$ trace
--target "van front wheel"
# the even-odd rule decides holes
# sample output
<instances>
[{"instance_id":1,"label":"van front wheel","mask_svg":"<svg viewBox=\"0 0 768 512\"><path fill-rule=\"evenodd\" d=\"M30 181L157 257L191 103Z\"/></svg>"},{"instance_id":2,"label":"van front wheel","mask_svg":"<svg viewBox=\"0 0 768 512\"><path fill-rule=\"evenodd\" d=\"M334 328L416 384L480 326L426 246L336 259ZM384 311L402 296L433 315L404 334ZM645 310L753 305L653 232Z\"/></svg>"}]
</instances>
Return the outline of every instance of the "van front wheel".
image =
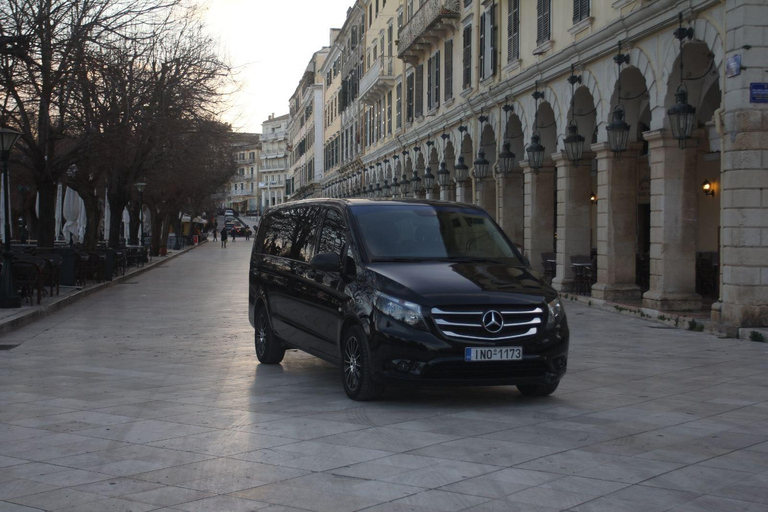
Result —
<instances>
[{"instance_id":1,"label":"van front wheel","mask_svg":"<svg viewBox=\"0 0 768 512\"><path fill-rule=\"evenodd\" d=\"M522 395L530 397L542 397L551 395L558 387L560 381L548 384L536 384L518 385L516 386Z\"/></svg>"},{"instance_id":2,"label":"van front wheel","mask_svg":"<svg viewBox=\"0 0 768 512\"><path fill-rule=\"evenodd\" d=\"M265 364L278 364L284 359L285 350L274 337L269 320L266 308L262 305L257 310L255 314L255 349L257 357L260 363Z\"/></svg>"},{"instance_id":3,"label":"van front wheel","mask_svg":"<svg viewBox=\"0 0 768 512\"><path fill-rule=\"evenodd\" d=\"M349 398L358 401L368 401L377 399L383 392L384 386L374 381L372 377L370 355L366 337L362 329L357 325L346 330L342 338L341 350L342 360L342 379L345 392Z\"/></svg>"}]
</instances>

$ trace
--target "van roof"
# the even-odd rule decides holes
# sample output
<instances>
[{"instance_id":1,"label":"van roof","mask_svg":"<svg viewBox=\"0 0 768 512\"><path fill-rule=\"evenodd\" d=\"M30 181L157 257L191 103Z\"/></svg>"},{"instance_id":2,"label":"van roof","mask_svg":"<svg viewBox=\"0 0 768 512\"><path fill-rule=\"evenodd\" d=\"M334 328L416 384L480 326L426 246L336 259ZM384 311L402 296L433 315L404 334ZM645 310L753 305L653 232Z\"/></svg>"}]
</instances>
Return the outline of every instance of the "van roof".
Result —
<instances>
[{"instance_id":1,"label":"van roof","mask_svg":"<svg viewBox=\"0 0 768 512\"><path fill-rule=\"evenodd\" d=\"M389 199L385 200L377 199L353 198L312 198L302 200L289 202L274 206L270 208L275 210L293 206L317 204L334 204L340 206L372 205L383 206L398 206L418 204L438 206L453 205L457 205L466 208L480 209L476 205L465 203L457 203L449 201L404 198L406 199Z\"/></svg>"}]
</instances>

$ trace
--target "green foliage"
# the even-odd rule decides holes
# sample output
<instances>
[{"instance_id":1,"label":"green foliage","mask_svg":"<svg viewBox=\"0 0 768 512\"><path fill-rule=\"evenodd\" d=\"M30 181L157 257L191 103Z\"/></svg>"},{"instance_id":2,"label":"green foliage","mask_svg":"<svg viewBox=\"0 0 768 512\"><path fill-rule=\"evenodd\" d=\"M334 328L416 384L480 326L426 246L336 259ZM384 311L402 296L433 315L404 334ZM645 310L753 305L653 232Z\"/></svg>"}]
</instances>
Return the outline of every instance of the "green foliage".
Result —
<instances>
[{"instance_id":1,"label":"green foliage","mask_svg":"<svg viewBox=\"0 0 768 512\"><path fill-rule=\"evenodd\" d=\"M765 336L761 333L757 331L751 331L750 334L749 338L751 341L760 342L766 342Z\"/></svg>"}]
</instances>

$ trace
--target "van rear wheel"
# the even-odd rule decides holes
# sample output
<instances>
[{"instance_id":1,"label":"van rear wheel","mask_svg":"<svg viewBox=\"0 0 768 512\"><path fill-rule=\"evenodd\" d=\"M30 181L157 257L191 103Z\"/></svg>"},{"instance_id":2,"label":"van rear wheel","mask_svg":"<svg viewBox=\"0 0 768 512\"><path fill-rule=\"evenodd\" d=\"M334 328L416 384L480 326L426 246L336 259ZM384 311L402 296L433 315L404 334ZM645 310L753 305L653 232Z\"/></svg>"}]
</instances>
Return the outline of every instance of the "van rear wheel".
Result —
<instances>
[{"instance_id":1,"label":"van rear wheel","mask_svg":"<svg viewBox=\"0 0 768 512\"><path fill-rule=\"evenodd\" d=\"M365 332L358 326L353 326L345 331L342 337L341 351L342 359L342 379L345 392L350 399L358 401L370 401L379 398L384 390L384 386L373 380L370 354Z\"/></svg>"},{"instance_id":2,"label":"van rear wheel","mask_svg":"<svg viewBox=\"0 0 768 512\"><path fill-rule=\"evenodd\" d=\"M260 363L265 364L278 364L284 359L285 350L274 337L266 308L263 304L257 310L255 314L255 349L257 357Z\"/></svg>"}]
</instances>

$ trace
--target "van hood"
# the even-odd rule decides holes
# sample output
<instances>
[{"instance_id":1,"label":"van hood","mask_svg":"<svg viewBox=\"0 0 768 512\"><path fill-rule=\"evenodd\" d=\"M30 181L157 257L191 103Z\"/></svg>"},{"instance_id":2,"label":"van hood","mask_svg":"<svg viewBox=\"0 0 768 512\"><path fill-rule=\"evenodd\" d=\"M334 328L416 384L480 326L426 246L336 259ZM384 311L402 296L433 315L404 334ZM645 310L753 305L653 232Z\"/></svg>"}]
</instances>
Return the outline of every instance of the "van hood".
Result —
<instances>
[{"instance_id":1,"label":"van hood","mask_svg":"<svg viewBox=\"0 0 768 512\"><path fill-rule=\"evenodd\" d=\"M434 306L452 304L526 304L531 303L540 304L544 299L548 302L557 297L556 291L544 282L538 274L526 267L484 262L457 262L436 261L432 262L420 262L372 263L366 267L377 275L373 282L376 289L426 306Z\"/></svg>"}]
</instances>

